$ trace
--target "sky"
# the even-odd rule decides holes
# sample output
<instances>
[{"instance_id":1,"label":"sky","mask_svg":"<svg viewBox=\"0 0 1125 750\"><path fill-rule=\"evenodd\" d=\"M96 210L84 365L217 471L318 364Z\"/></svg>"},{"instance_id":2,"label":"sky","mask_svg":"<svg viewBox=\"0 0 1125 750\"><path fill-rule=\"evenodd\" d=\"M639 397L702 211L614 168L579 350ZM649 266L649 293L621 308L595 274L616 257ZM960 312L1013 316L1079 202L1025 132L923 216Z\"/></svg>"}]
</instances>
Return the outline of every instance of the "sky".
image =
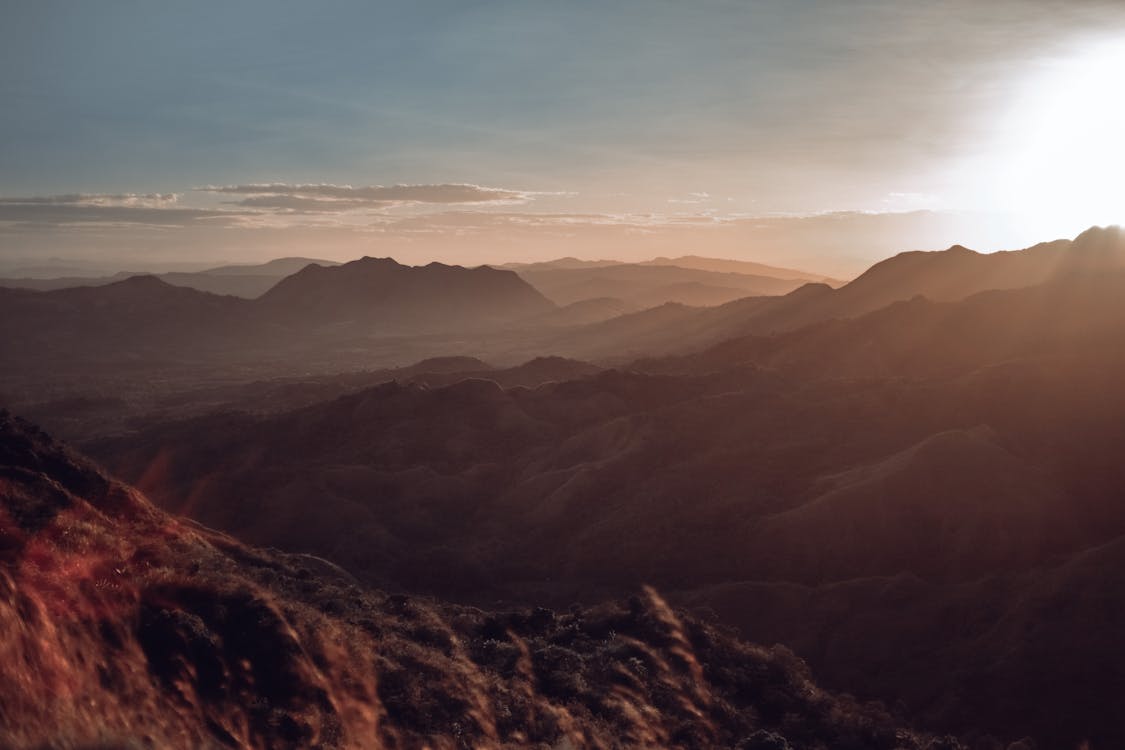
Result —
<instances>
[{"instance_id":1,"label":"sky","mask_svg":"<svg viewBox=\"0 0 1125 750\"><path fill-rule=\"evenodd\" d=\"M370 255L471 264L570 256L632 259L689 253L757 260L845 275L895 251L965 244L985 251L1077 234L1091 224L1125 223L1125 145L1125 2L1089 0L696 0L341 2L0 0L0 269L188 266L296 255L337 259Z\"/></svg>"}]
</instances>

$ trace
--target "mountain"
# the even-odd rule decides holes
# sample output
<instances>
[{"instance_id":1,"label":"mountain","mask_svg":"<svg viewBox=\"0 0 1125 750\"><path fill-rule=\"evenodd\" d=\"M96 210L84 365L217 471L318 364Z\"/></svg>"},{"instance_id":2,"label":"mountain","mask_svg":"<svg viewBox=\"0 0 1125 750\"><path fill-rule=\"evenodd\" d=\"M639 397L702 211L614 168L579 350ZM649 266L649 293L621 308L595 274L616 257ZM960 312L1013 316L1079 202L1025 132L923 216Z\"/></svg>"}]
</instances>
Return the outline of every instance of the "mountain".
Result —
<instances>
[{"instance_id":1,"label":"mountain","mask_svg":"<svg viewBox=\"0 0 1125 750\"><path fill-rule=\"evenodd\" d=\"M259 264L235 264L216 267L205 270L199 273L214 276L270 276L281 278L297 272L309 265L334 266L340 263L320 259L300 257L284 257L275 259Z\"/></svg>"},{"instance_id":2,"label":"mountain","mask_svg":"<svg viewBox=\"0 0 1125 750\"><path fill-rule=\"evenodd\" d=\"M670 608L655 592L592 608L573 607L565 615L543 608L491 612L362 588L347 572L317 557L250 548L222 534L156 510L141 494L111 479L31 426L0 412L0 655L0 742L6 747L320 747L327 748L468 747L736 747L746 750L789 748L958 750L958 743L912 732L882 709L823 691L814 684L806 666L787 649L752 646Z\"/></svg>"},{"instance_id":3,"label":"mountain","mask_svg":"<svg viewBox=\"0 0 1125 750\"><path fill-rule=\"evenodd\" d=\"M525 263L508 263L495 267L518 271L534 271L558 269L573 269L592 268L621 265L622 261L612 260L587 260L570 257L566 257L553 260Z\"/></svg>"},{"instance_id":4,"label":"mountain","mask_svg":"<svg viewBox=\"0 0 1125 750\"><path fill-rule=\"evenodd\" d=\"M197 378L276 376L284 374L349 370L462 352L466 355L480 353L479 341L505 328L547 327L545 320L557 308L511 271L432 264L415 268L388 260L365 259L336 267L312 265L284 279L261 298L250 300L211 294L172 285L152 276L133 277L99 287L79 287L42 292L0 288L0 349L14 364L7 373L0 373L0 387L34 392L46 382L61 386L59 378L44 379L44 371L55 372L65 363L64 376L117 382L113 389L131 372L147 387L168 387ZM215 276L209 278L251 279L255 276ZM530 358L516 355L508 363Z\"/></svg>"},{"instance_id":5,"label":"mountain","mask_svg":"<svg viewBox=\"0 0 1125 750\"><path fill-rule=\"evenodd\" d=\"M670 302L698 305L717 305L745 296L783 294L801 285L802 279L783 279L770 276L675 267L667 265L629 264L607 265L578 266L530 266L517 269L519 275L557 304L564 305L590 298L607 297L620 299L636 307L651 307Z\"/></svg>"},{"instance_id":6,"label":"mountain","mask_svg":"<svg viewBox=\"0 0 1125 750\"><path fill-rule=\"evenodd\" d=\"M766 276L784 279L795 279L809 282L826 283L832 286L840 286L845 282L820 274L773 266L755 262L725 258L710 258L693 255L687 255L674 258L660 257L644 262L643 265L671 266L688 269L693 269L725 273L735 273L759 276Z\"/></svg>"},{"instance_id":7,"label":"mountain","mask_svg":"<svg viewBox=\"0 0 1125 750\"><path fill-rule=\"evenodd\" d=\"M1092 229L1072 241L1047 243L1020 251L982 255L960 248L934 253L906 253L879 264L840 289L809 282L779 296L743 296L756 277L654 266L622 265L536 271L565 296L582 298L561 310L512 271L437 265L415 268L371 258L335 267L311 265L286 278L257 300L243 300L154 284L155 279L113 283L100 288L56 290L38 298L22 290L0 290L1 349L12 364L0 377L0 392L12 393L22 403L134 389L186 390L200 378L236 382L248 379L390 367L439 355L475 356L510 367L538 356L557 356L605 365L621 365L640 358L697 352L738 337L773 335L815 325L829 326L922 295L935 302L953 302L991 288L1016 288L1074 275L1115 271L1124 255L1121 229ZM649 302L678 295L709 301L717 277L737 300L709 308L667 303L635 313L627 295ZM119 301L146 284L154 291L145 303L130 308ZM598 299L599 288L627 292L625 297ZM258 277L215 274L207 278L254 279ZM46 374L63 372L70 385Z\"/></svg>"},{"instance_id":8,"label":"mountain","mask_svg":"<svg viewBox=\"0 0 1125 750\"><path fill-rule=\"evenodd\" d=\"M956 245L945 251L902 253L875 265L854 280L836 290L825 284L808 283L782 296L742 298L710 309L659 308L569 331L548 344L556 353L583 359L621 363L633 357L697 351L731 338L748 335L771 335L829 321L853 318L919 297L938 302L956 302L986 291L1024 288L1079 274L1113 273L1125 268L1125 231L1118 227L1089 229L1071 241L1062 240L1033 246L1024 250L981 254Z\"/></svg>"},{"instance_id":9,"label":"mountain","mask_svg":"<svg viewBox=\"0 0 1125 750\"><path fill-rule=\"evenodd\" d=\"M42 292L0 288L0 348L13 364L22 361L31 364L45 364L44 360L99 356L117 360L142 351L183 349L219 343L235 333L230 324L250 310L251 302L238 298L215 295L168 284L153 276L136 276L99 287L79 287Z\"/></svg>"},{"instance_id":10,"label":"mountain","mask_svg":"<svg viewBox=\"0 0 1125 750\"><path fill-rule=\"evenodd\" d=\"M716 608L751 636L799 648L834 688L899 702L928 726L964 734L974 728L1011 740L1030 732L1048 747L1116 747L1125 740L1115 716L1124 663L1108 641L1125 623L1113 553L1125 538L1124 469L1118 457L1125 442L1125 273L1095 272L1083 262L1037 286L980 293L955 303L914 299L850 319L828 321L772 336L745 336L692 355L640 361L629 371L604 371L528 389L475 378L441 386L392 383L272 415L214 414L89 443L88 451L160 503L255 542L324 555L373 585L427 591L480 604L497 598L551 604L621 595L646 582L675 593L676 600ZM812 286L812 301L836 293ZM1078 674L1101 664L1087 680Z\"/></svg>"},{"instance_id":11,"label":"mountain","mask_svg":"<svg viewBox=\"0 0 1125 750\"><path fill-rule=\"evenodd\" d=\"M0 278L0 287L33 289L39 291L48 291L83 286L103 286L136 276L155 276L166 283L212 293L250 298L256 298L285 277L312 263L323 265L336 265L332 262L303 258L280 258L262 264L223 266L196 272L168 272L157 274L122 272L109 276L94 277L16 278Z\"/></svg>"},{"instance_id":12,"label":"mountain","mask_svg":"<svg viewBox=\"0 0 1125 750\"><path fill-rule=\"evenodd\" d=\"M435 263L422 267L404 266L388 258L366 258L329 268L313 264L284 279L260 298L257 307L263 314L272 318L331 324L349 321L376 322L380 327L398 329L439 328L444 331L514 322L554 310L554 305L512 271L499 270L484 266L472 269Z\"/></svg>"},{"instance_id":13,"label":"mountain","mask_svg":"<svg viewBox=\"0 0 1125 750\"><path fill-rule=\"evenodd\" d=\"M876 264L852 281L827 296L823 317L851 317L882 308L894 302L922 296L933 301L959 301L980 292L1034 286L1075 271L1111 271L1125 268L1125 231L1118 227L1088 229L1071 241L1062 240L1036 245L1023 250L981 254L958 245L939 252L906 252Z\"/></svg>"},{"instance_id":14,"label":"mountain","mask_svg":"<svg viewBox=\"0 0 1125 750\"><path fill-rule=\"evenodd\" d=\"M1085 365L1095 356L1113 357L1118 348L1116 338L1125 332L1125 306L1121 302L1125 271L1103 271L1063 275L1034 287L983 292L956 303L934 302L918 297L854 318L822 322L782 335L752 335L731 339L692 355L646 360L641 367L652 372L705 372L752 363L787 372L813 374L830 367L836 376L860 377L889 376L931 377L970 373L985 366L998 366L1030 357L1077 357Z\"/></svg>"},{"instance_id":15,"label":"mountain","mask_svg":"<svg viewBox=\"0 0 1125 750\"><path fill-rule=\"evenodd\" d=\"M601 297L580 300L561 307L540 317L536 322L553 327L569 327L587 325L607 320L638 311L636 306L619 299L611 297Z\"/></svg>"}]
</instances>

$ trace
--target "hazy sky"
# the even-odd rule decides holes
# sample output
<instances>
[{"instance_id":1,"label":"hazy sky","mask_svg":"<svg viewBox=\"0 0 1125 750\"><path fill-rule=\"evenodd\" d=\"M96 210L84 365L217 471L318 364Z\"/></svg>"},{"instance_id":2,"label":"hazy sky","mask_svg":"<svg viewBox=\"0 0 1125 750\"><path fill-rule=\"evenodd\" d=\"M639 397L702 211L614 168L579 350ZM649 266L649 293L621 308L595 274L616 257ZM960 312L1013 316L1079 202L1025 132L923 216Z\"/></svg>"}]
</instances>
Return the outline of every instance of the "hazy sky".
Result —
<instances>
[{"instance_id":1,"label":"hazy sky","mask_svg":"<svg viewBox=\"0 0 1125 750\"><path fill-rule=\"evenodd\" d=\"M1125 132L1125 2L837 0L405 2L199 2L3 0L0 28L0 258L26 265L51 256L134 262L205 261L296 254L342 257L364 253L471 263L562 255L630 257L680 251L829 266L837 273L895 250L961 242L1003 248L1077 232L1088 224L1125 221L1125 152L1120 133ZM858 211L832 221L794 217Z\"/></svg>"}]
</instances>

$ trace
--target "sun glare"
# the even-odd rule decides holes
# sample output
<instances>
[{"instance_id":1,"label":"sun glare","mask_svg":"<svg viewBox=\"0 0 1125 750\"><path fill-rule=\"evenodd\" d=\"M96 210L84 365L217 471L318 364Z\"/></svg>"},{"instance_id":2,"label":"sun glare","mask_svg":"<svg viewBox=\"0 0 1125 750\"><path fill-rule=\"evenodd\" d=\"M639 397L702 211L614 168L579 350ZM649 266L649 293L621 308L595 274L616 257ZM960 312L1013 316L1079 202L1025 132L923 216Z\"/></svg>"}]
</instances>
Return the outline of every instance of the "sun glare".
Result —
<instances>
[{"instance_id":1,"label":"sun glare","mask_svg":"<svg viewBox=\"0 0 1125 750\"><path fill-rule=\"evenodd\" d=\"M1111 44L1100 43L1065 59L1051 61L1040 74L1031 77L1010 112L997 149L1001 162L995 173L999 181L997 199L1004 207L1026 218L1042 231L1067 233L1095 224L1125 223L1125 38Z\"/></svg>"}]
</instances>

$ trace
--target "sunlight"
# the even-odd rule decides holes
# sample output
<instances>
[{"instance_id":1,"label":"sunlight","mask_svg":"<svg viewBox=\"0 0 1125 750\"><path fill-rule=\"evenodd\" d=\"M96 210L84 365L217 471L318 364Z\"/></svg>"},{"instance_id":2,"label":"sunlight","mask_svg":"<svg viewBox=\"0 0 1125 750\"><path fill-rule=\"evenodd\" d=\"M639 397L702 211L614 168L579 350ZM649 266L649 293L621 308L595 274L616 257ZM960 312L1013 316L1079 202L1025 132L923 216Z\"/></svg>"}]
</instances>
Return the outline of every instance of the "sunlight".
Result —
<instances>
[{"instance_id":1,"label":"sunlight","mask_svg":"<svg viewBox=\"0 0 1125 750\"><path fill-rule=\"evenodd\" d=\"M998 202L1035 225L1029 229L1064 235L1094 224L1125 223L1125 190L1121 179L1125 173L1125 46L1123 40L1088 47L1072 57L1052 61L1043 72L1029 79L1011 109L996 152L1001 161L996 170Z\"/></svg>"}]
</instances>

